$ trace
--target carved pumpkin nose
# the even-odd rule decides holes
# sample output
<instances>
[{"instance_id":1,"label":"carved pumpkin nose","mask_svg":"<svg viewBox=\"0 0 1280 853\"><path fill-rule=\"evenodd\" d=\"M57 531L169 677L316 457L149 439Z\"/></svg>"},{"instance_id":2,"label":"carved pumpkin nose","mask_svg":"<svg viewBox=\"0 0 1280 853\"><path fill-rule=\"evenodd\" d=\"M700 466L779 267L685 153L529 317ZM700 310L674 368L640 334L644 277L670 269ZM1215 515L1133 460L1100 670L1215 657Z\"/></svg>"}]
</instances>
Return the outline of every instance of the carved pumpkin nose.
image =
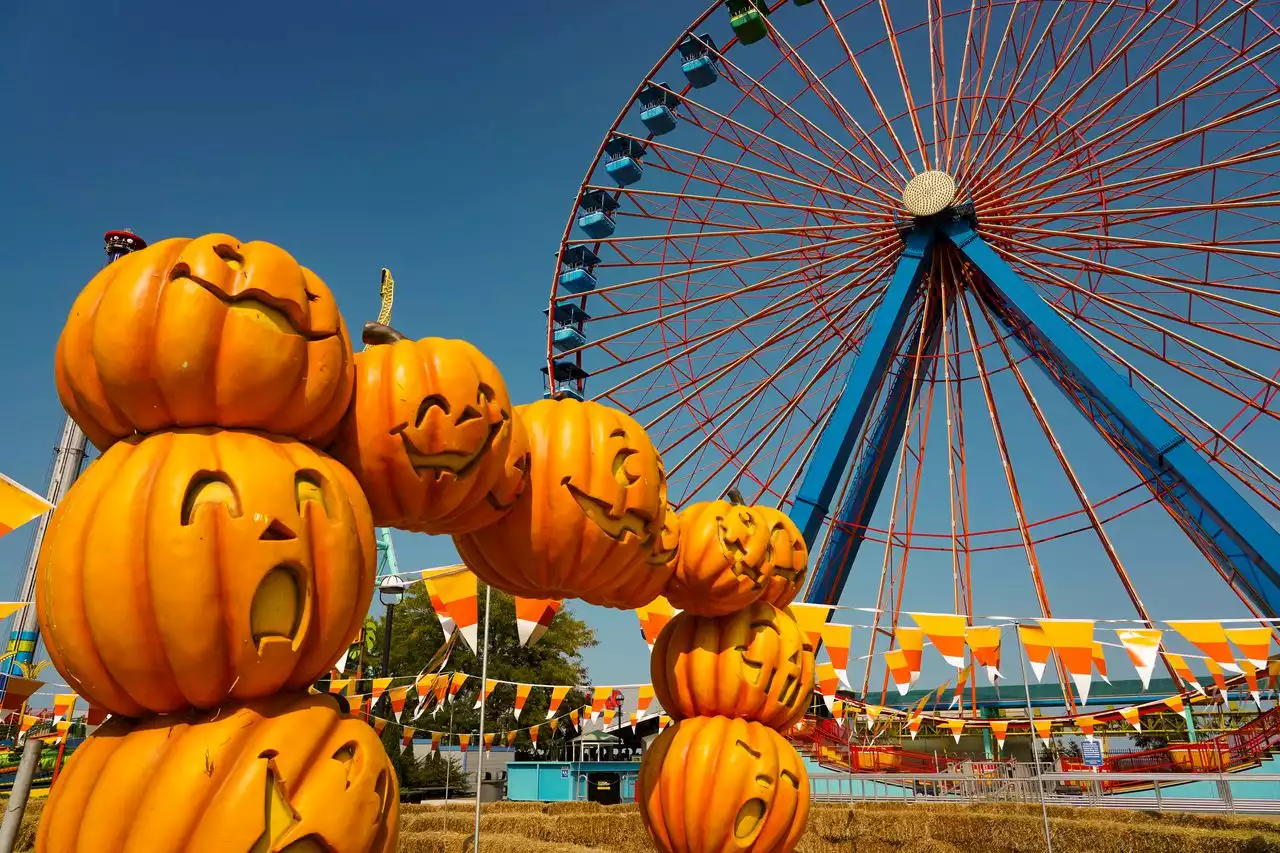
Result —
<instances>
[{"instance_id":1,"label":"carved pumpkin nose","mask_svg":"<svg viewBox=\"0 0 1280 853\"><path fill-rule=\"evenodd\" d=\"M277 519L272 521L268 526L260 535L260 541L289 541L296 540L297 536L293 531Z\"/></svg>"}]
</instances>

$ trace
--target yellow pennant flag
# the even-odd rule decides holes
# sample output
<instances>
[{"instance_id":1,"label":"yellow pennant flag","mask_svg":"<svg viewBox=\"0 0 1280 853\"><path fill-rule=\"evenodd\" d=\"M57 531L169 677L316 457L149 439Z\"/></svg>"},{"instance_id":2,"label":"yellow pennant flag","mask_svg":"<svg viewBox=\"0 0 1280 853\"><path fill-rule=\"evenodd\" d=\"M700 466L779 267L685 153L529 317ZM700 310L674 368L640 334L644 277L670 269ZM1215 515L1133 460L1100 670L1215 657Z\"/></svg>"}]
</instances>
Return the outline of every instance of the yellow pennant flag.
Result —
<instances>
[{"instance_id":1,"label":"yellow pennant flag","mask_svg":"<svg viewBox=\"0 0 1280 853\"><path fill-rule=\"evenodd\" d=\"M822 639L822 630L833 610L831 606L825 605L795 602L788 607L805 635L811 650L816 651Z\"/></svg>"},{"instance_id":2,"label":"yellow pennant flag","mask_svg":"<svg viewBox=\"0 0 1280 853\"><path fill-rule=\"evenodd\" d=\"M430 735L431 751L438 753L442 737L442 732L429 732Z\"/></svg>"},{"instance_id":3,"label":"yellow pennant flag","mask_svg":"<svg viewBox=\"0 0 1280 853\"><path fill-rule=\"evenodd\" d=\"M996 742L996 746L998 751L1002 749L1006 739L1009 722L1006 720L993 720L989 723L989 727Z\"/></svg>"},{"instance_id":4,"label":"yellow pennant flag","mask_svg":"<svg viewBox=\"0 0 1280 853\"><path fill-rule=\"evenodd\" d=\"M1224 670L1237 674L1241 672L1232 653L1222 622L1210 620L1186 620L1184 621L1166 621L1169 626L1204 653Z\"/></svg>"},{"instance_id":5,"label":"yellow pennant flag","mask_svg":"<svg viewBox=\"0 0 1280 853\"><path fill-rule=\"evenodd\" d=\"M912 626L898 626L894 632L894 639L898 647L903 653L904 660L910 674L909 686L913 686L918 679L922 668L924 633L920 628Z\"/></svg>"},{"instance_id":6,"label":"yellow pennant flag","mask_svg":"<svg viewBox=\"0 0 1280 853\"><path fill-rule=\"evenodd\" d=\"M53 705L53 716L55 724L64 719L72 716L78 697L76 693L55 694Z\"/></svg>"},{"instance_id":7,"label":"yellow pennant flag","mask_svg":"<svg viewBox=\"0 0 1280 853\"><path fill-rule=\"evenodd\" d=\"M1260 693L1258 679L1258 674L1259 670L1250 660L1246 659L1240 661L1241 668L1244 672L1248 689L1255 703L1260 703Z\"/></svg>"},{"instance_id":8,"label":"yellow pennant flag","mask_svg":"<svg viewBox=\"0 0 1280 853\"><path fill-rule=\"evenodd\" d=\"M592 698L592 703L590 711L590 720L594 721L604 709L606 703L612 696L614 688L610 687L597 687L593 689Z\"/></svg>"},{"instance_id":9,"label":"yellow pennant flag","mask_svg":"<svg viewBox=\"0 0 1280 853\"><path fill-rule=\"evenodd\" d=\"M1180 695L1173 695L1164 700L1164 704L1172 711L1176 713L1182 713L1185 709L1185 703Z\"/></svg>"},{"instance_id":10,"label":"yellow pennant flag","mask_svg":"<svg viewBox=\"0 0 1280 853\"><path fill-rule=\"evenodd\" d=\"M659 731L665 730L671 723L671 717L665 714L659 714Z\"/></svg>"},{"instance_id":11,"label":"yellow pennant flag","mask_svg":"<svg viewBox=\"0 0 1280 853\"><path fill-rule=\"evenodd\" d=\"M1271 641L1271 630L1266 624L1253 627L1225 628L1225 635L1241 652L1244 658L1254 665L1255 670L1266 669Z\"/></svg>"},{"instance_id":12,"label":"yellow pennant flag","mask_svg":"<svg viewBox=\"0 0 1280 853\"><path fill-rule=\"evenodd\" d=\"M452 675L448 684L448 699L451 700L457 696L468 677L467 673L457 672Z\"/></svg>"},{"instance_id":13,"label":"yellow pennant flag","mask_svg":"<svg viewBox=\"0 0 1280 853\"><path fill-rule=\"evenodd\" d=\"M507 748L513 747L519 734L519 730L513 730L507 733L506 744Z\"/></svg>"},{"instance_id":14,"label":"yellow pennant flag","mask_svg":"<svg viewBox=\"0 0 1280 853\"><path fill-rule=\"evenodd\" d=\"M350 679L331 679L328 693L336 695L345 695L349 687L352 683Z\"/></svg>"},{"instance_id":15,"label":"yellow pennant flag","mask_svg":"<svg viewBox=\"0 0 1280 853\"><path fill-rule=\"evenodd\" d=\"M826 623L821 630L822 642L829 659L834 667L837 677L846 690L851 689L847 674L852 637L852 626L836 623Z\"/></svg>"},{"instance_id":16,"label":"yellow pennant flag","mask_svg":"<svg viewBox=\"0 0 1280 853\"><path fill-rule=\"evenodd\" d=\"M566 686L557 686L552 688L548 711L546 717L549 720L556 715L568 693L570 688Z\"/></svg>"},{"instance_id":17,"label":"yellow pennant flag","mask_svg":"<svg viewBox=\"0 0 1280 853\"><path fill-rule=\"evenodd\" d=\"M379 717L373 717L370 722L376 733L380 735L384 732L387 724L386 720Z\"/></svg>"},{"instance_id":18,"label":"yellow pennant flag","mask_svg":"<svg viewBox=\"0 0 1280 853\"><path fill-rule=\"evenodd\" d=\"M375 703L390 686L393 680L391 677L386 677L382 678L374 678L371 683L372 690L371 703Z\"/></svg>"},{"instance_id":19,"label":"yellow pennant flag","mask_svg":"<svg viewBox=\"0 0 1280 853\"><path fill-rule=\"evenodd\" d=\"M1107 664L1103 644L1099 641L1094 641L1092 648L1092 656L1094 668L1099 676L1108 684L1110 684L1107 669Z\"/></svg>"},{"instance_id":20,"label":"yellow pennant flag","mask_svg":"<svg viewBox=\"0 0 1280 853\"><path fill-rule=\"evenodd\" d=\"M456 629L473 652L477 651L478 617L477 582L476 577L471 571L465 569L446 572L433 576L431 580L449 616L456 625Z\"/></svg>"},{"instance_id":21,"label":"yellow pennant flag","mask_svg":"<svg viewBox=\"0 0 1280 853\"><path fill-rule=\"evenodd\" d=\"M608 727L612 725L616 717L616 709L605 708L603 712L603 718L604 726Z\"/></svg>"},{"instance_id":22,"label":"yellow pennant flag","mask_svg":"<svg viewBox=\"0 0 1280 853\"><path fill-rule=\"evenodd\" d=\"M464 566L453 566L422 573L422 580L432 608L441 624L444 640L449 640L456 628L456 622L449 614L444 600L436 583L436 578L465 568Z\"/></svg>"},{"instance_id":23,"label":"yellow pennant flag","mask_svg":"<svg viewBox=\"0 0 1280 853\"><path fill-rule=\"evenodd\" d=\"M483 737L483 748L486 753L490 752L495 739L495 733L491 732L486 732Z\"/></svg>"},{"instance_id":24,"label":"yellow pennant flag","mask_svg":"<svg viewBox=\"0 0 1280 853\"><path fill-rule=\"evenodd\" d=\"M957 745L960 741L962 733L966 722L962 719L949 719L945 721L946 726L950 729Z\"/></svg>"},{"instance_id":25,"label":"yellow pennant flag","mask_svg":"<svg viewBox=\"0 0 1280 853\"><path fill-rule=\"evenodd\" d=\"M1225 681L1223 668L1216 662L1212 659L1206 659L1205 663L1221 696L1225 699L1227 692L1227 687Z\"/></svg>"},{"instance_id":26,"label":"yellow pennant flag","mask_svg":"<svg viewBox=\"0 0 1280 853\"><path fill-rule=\"evenodd\" d=\"M885 653L885 663L890 672L891 677L899 694L905 696L910 689L913 675L907 662L905 652L900 649L893 649Z\"/></svg>"},{"instance_id":27,"label":"yellow pennant flag","mask_svg":"<svg viewBox=\"0 0 1280 853\"><path fill-rule=\"evenodd\" d=\"M838 680L835 668L830 662L823 661L815 666L815 680L817 688L830 713L832 713L838 685Z\"/></svg>"},{"instance_id":28,"label":"yellow pennant flag","mask_svg":"<svg viewBox=\"0 0 1280 853\"><path fill-rule=\"evenodd\" d=\"M908 729L912 740L915 740L921 727L922 721L922 717L917 714L910 717L908 721Z\"/></svg>"},{"instance_id":29,"label":"yellow pennant flag","mask_svg":"<svg viewBox=\"0 0 1280 853\"><path fill-rule=\"evenodd\" d=\"M518 720L532 689L532 685L528 684L516 684L516 693L513 708L513 714L516 720Z\"/></svg>"},{"instance_id":30,"label":"yellow pennant flag","mask_svg":"<svg viewBox=\"0 0 1280 853\"><path fill-rule=\"evenodd\" d=\"M461 753L467 753L468 751L472 736L471 734L459 734L457 737Z\"/></svg>"},{"instance_id":31,"label":"yellow pennant flag","mask_svg":"<svg viewBox=\"0 0 1280 853\"><path fill-rule=\"evenodd\" d=\"M402 750L406 749L412 745L416 731L416 729L412 727L404 727L401 740Z\"/></svg>"},{"instance_id":32,"label":"yellow pennant flag","mask_svg":"<svg viewBox=\"0 0 1280 853\"><path fill-rule=\"evenodd\" d=\"M646 715L654 697L654 689L652 684L641 685L638 691L637 712L637 717L642 718Z\"/></svg>"},{"instance_id":33,"label":"yellow pennant flag","mask_svg":"<svg viewBox=\"0 0 1280 853\"><path fill-rule=\"evenodd\" d=\"M539 725L534 725L528 728L528 734L531 742L535 747L538 743L539 731Z\"/></svg>"},{"instance_id":34,"label":"yellow pennant flag","mask_svg":"<svg viewBox=\"0 0 1280 853\"><path fill-rule=\"evenodd\" d=\"M1165 652L1165 658L1169 665L1174 669L1175 673L1181 681L1189 685L1195 690L1203 695L1206 695L1204 690L1187 663L1181 655Z\"/></svg>"},{"instance_id":35,"label":"yellow pennant flag","mask_svg":"<svg viewBox=\"0 0 1280 853\"><path fill-rule=\"evenodd\" d=\"M964 650L967 621L965 616L952 614L908 613L947 663L959 669L965 666Z\"/></svg>"},{"instance_id":36,"label":"yellow pennant flag","mask_svg":"<svg viewBox=\"0 0 1280 853\"><path fill-rule=\"evenodd\" d=\"M882 706L867 704L863 709L868 719L868 724L873 725L877 722L883 710Z\"/></svg>"},{"instance_id":37,"label":"yellow pennant flag","mask_svg":"<svg viewBox=\"0 0 1280 853\"><path fill-rule=\"evenodd\" d=\"M1160 648L1160 644L1163 632L1158 629L1117 629L1116 633L1142 683L1144 691L1148 689Z\"/></svg>"},{"instance_id":38,"label":"yellow pennant flag","mask_svg":"<svg viewBox=\"0 0 1280 853\"><path fill-rule=\"evenodd\" d=\"M1093 716L1085 715L1075 718L1075 724L1086 737L1091 740L1094 738L1094 732L1096 721Z\"/></svg>"},{"instance_id":39,"label":"yellow pennant flag","mask_svg":"<svg viewBox=\"0 0 1280 853\"><path fill-rule=\"evenodd\" d=\"M408 690L408 686L394 688L388 691L388 695L393 715L397 720L401 717L405 707Z\"/></svg>"},{"instance_id":40,"label":"yellow pennant flag","mask_svg":"<svg viewBox=\"0 0 1280 853\"><path fill-rule=\"evenodd\" d=\"M514 597L518 634L521 646L532 646L543 636L563 604L562 600L556 599L528 598Z\"/></svg>"},{"instance_id":41,"label":"yellow pennant flag","mask_svg":"<svg viewBox=\"0 0 1280 853\"><path fill-rule=\"evenodd\" d=\"M640 624L642 635L651 650L659 634L666 625L678 612L665 597L659 596L644 606L635 609Z\"/></svg>"},{"instance_id":42,"label":"yellow pennant flag","mask_svg":"<svg viewBox=\"0 0 1280 853\"><path fill-rule=\"evenodd\" d=\"M1040 627L1033 625L1018 625L1018 631L1020 640L1036 680L1041 682L1050 654L1050 645L1044 632Z\"/></svg>"},{"instance_id":43,"label":"yellow pennant flag","mask_svg":"<svg viewBox=\"0 0 1280 853\"><path fill-rule=\"evenodd\" d=\"M27 523L53 508L47 500L0 473L0 537Z\"/></svg>"},{"instance_id":44,"label":"yellow pennant flag","mask_svg":"<svg viewBox=\"0 0 1280 853\"><path fill-rule=\"evenodd\" d=\"M494 679L487 679L484 683L483 690L477 699L473 709L480 709L483 704L487 703L489 698L496 687L497 683Z\"/></svg>"},{"instance_id":45,"label":"yellow pennant flag","mask_svg":"<svg viewBox=\"0 0 1280 853\"><path fill-rule=\"evenodd\" d=\"M1048 719L1035 719L1032 722L1036 735L1041 741L1048 742L1052 739L1052 720Z\"/></svg>"},{"instance_id":46,"label":"yellow pennant flag","mask_svg":"<svg viewBox=\"0 0 1280 853\"><path fill-rule=\"evenodd\" d=\"M983 667L988 681L992 683L1002 676L999 670L1000 664L1002 632L1000 626L967 626L965 632L965 641L969 647L975 663Z\"/></svg>"},{"instance_id":47,"label":"yellow pennant flag","mask_svg":"<svg viewBox=\"0 0 1280 853\"><path fill-rule=\"evenodd\" d=\"M1121 717L1135 729L1141 732L1140 710L1137 706L1118 709Z\"/></svg>"},{"instance_id":48,"label":"yellow pennant flag","mask_svg":"<svg viewBox=\"0 0 1280 853\"><path fill-rule=\"evenodd\" d=\"M1037 620L1050 646L1066 669L1074 683L1082 705L1087 703L1092 678L1093 662L1094 622L1089 620L1046 619Z\"/></svg>"}]
</instances>

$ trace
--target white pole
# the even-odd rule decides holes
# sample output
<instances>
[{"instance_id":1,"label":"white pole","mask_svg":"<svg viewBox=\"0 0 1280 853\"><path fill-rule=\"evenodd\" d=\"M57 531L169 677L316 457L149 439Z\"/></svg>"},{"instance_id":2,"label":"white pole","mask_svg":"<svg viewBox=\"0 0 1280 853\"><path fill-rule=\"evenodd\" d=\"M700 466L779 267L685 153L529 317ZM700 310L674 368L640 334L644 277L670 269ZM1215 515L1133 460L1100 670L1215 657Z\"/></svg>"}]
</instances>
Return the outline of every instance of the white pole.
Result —
<instances>
[{"instance_id":1,"label":"white pole","mask_svg":"<svg viewBox=\"0 0 1280 853\"><path fill-rule=\"evenodd\" d=\"M485 686L487 682L487 669L490 633L491 587L486 584L486 602L481 656L482 668L480 689L481 693L479 736L477 762L473 851L479 853L480 846L481 800L485 746L484 742L486 703Z\"/></svg>"},{"instance_id":2,"label":"white pole","mask_svg":"<svg viewBox=\"0 0 1280 853\"><path fill-rule=\"evenodd\" d=\"M1025 660L1025 655L1020 636L1019 624L1015 622L1014 627L1017 640L1018 655L1024 683L1028 721L1034 777L1042 810L1043 822L1047 853L1053 853L1050 825L1040 773L1034 724L1034 717Z\"/></svg>"}]
</instances>

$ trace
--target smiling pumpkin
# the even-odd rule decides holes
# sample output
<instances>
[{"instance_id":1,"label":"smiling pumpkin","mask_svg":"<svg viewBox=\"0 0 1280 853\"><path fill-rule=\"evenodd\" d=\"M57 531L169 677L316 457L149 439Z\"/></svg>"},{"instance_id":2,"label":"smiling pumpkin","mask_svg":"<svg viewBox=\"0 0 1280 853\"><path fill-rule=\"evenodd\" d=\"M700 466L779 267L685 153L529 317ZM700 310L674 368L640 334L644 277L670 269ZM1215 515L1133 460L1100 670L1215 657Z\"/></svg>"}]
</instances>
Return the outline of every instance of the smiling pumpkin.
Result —
<instances>
[{"instance_id":1,"label":"smiling pumpkin","mask_svg":"<svg viewBox=\"0 0 1280 853\"><path fill-rule=\"evenodd\" d=\"M377 525L435 534L466 533L493 521L507 511L527 480L527 465L505 384L495 365L466 341L431 338L414 341L388 327L370 322L363 333L367 348L356 355L356 385L354 399L331 451L353 471L367 493Z\"/></svg>"},{"instance_id":2,"label":"smiling pumpkin","mask_svg":"<svg viewBox=\"0 0 1280 853\"><path fill-rule=\"evenodd\" d=\"M656 595L669 572L665 564L651 564L655 543L660 542L666 506L666 485L658 455L643 429L626 414L597 403L568 400L545 400L516 408L516 418L523 424L529 444L529 484L508 514L479 533L454 536L460 554L481 579L509 593L529 597L580 598L594 604L629 609L646 604Z\"/></svg>"},{"instance_id":3,"label":"smiling pumpkin","mask_svg":"<svg viewBox=\"0 0 1280 853\"><path fill-rule=\"evenodd\" d=\"M122 437L176 427L214 426L257 429L314 443L327 441L346 409L352 393L353 359L350 341L331 292L322 280L279 247L263 242L242 243L228 234L210 234L194 239L177 238L161 241L110 264L94 277L76 299L57 345L54 373L61 402L95 445L103 449Z\"/></svg>"},{"instance_id":4,"label":"smiling pumpkin","mask_svg":"<svg viewBox=\"0 0 1280 853\"><path fill-rule=\"evenodd\" d=\"M675 570L664 592L675 608L706 616L720 616L739 610L762 598L766 593L773 574L773 564L770 559L770 529L764 517L754 507L723 500L688 505L681 513L681 547Z\"/></svg>"}]
</instances>

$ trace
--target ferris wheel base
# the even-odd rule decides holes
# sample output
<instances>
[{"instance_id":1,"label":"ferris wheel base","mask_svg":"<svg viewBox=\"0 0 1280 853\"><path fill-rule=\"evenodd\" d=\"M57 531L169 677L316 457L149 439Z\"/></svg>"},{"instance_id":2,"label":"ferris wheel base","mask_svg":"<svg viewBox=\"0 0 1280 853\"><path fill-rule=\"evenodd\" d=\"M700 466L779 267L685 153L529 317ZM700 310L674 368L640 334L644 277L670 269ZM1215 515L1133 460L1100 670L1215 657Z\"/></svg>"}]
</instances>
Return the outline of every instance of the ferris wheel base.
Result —
<instances>
[{"instance_id":1,"label":"ferris wheel base","mask_svg":"<svg viewBox=\"0 0 1280 853\"><path fill-rule=\"evenodd\" d=\"M900 351L904 330L934 247L944 240L953 244L982 275L978 293L1002 324L1017 338L1056 385L1140 476L1166 510L1219 572L1265 617L1280 616L1280 534L1233 488L1184 436L1163 419L1098 353L1078 332L978 235L971 209L958 207L902 227L905 247L832 416L820 435L792 508L792 516L809 543L815 543L877 398L891 359ZM886 393L880 416L867 433L864 456L859 460L806 599L810 603L838 603L867 525L885 481L886 468L901 444L907 396L918 388L906 368L911 358L904 358ZM915 344L934 333L917 321L907 338Z\"/></svg>"}]
</instances>

